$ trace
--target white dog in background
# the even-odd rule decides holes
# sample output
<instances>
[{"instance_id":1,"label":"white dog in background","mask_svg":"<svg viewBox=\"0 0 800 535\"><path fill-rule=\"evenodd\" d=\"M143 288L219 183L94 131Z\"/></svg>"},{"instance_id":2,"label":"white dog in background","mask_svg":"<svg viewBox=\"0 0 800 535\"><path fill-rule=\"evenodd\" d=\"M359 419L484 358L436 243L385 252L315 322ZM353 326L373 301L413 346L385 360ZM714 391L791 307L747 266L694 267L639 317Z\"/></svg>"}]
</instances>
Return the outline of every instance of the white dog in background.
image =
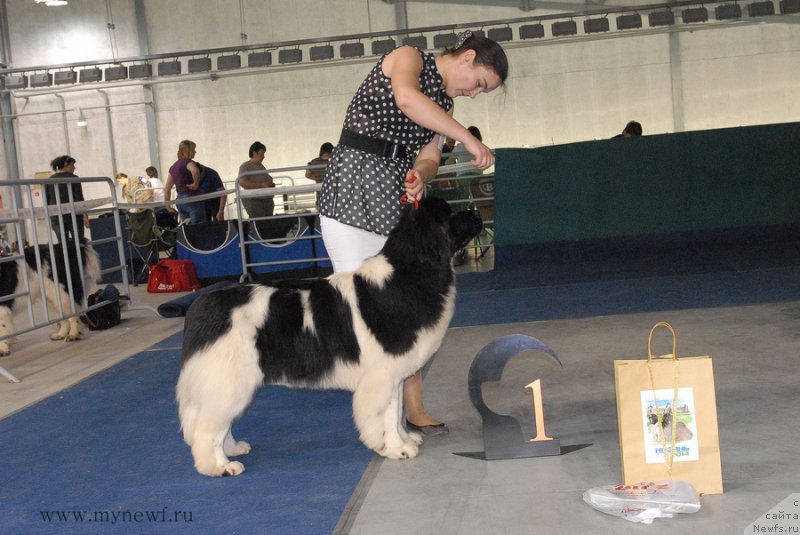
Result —
<instances>
[{"instance_id":1,"label":"white dog in background","mask_svg":"<svg viewBox=\"0 0 800 535\"><path fill-rule=\"evenodd\" d=\"M80 265L83 271L83 278L73 243L66 247L66 256L60 244L53 244L54 256L50 256L50 248L46 245L39 245L38 250L41 266L37 264L35 247L24 248L24 259L0 263L0 298L23 292L25 279L23 270L27 270L27 278L33 303L41 294L40 284L44 285L44 293L51 317L58 317L59 301L63 314L70 314L73 302L76 310L82 310L84 297L93 291L97 280L100 276L100 265L98 256L91 246L86 244L80 246ZM56 331L49 337L53 340L75 341L81 338L83 334L81 324L77 316L72 316L55 324ZM14 332L13 311L16 299L10 299L0 302L0 336L8 335ZM0 339L0 356L9 355L12 338ZM74 293L70 299L68 280ZM58 284L55 283L55 272L58 276ZM69 275L66 271L69 264Z\"/></svg>"}]
</instances>

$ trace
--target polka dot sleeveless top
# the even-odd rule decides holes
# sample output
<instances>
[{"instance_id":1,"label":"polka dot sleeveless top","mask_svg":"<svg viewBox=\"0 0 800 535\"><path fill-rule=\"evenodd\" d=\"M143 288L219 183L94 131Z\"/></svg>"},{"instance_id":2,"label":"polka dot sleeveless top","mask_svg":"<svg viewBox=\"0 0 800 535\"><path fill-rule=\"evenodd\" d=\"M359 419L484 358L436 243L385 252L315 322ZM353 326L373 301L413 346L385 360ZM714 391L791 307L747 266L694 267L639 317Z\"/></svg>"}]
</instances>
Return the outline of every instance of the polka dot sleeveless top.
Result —
<instances>
[{"instance_id":1,"label":"polka dot sleeveless top","mask_svg":"<svg viewBox=\"0 0 800 535\"><path fill-rule=\"evenodd\" d=\"M372 70L357 91L347 110L343 128L371 137L405 145L407 153L406 158L387 158L338 144L328 164L319 199L320 214L345 224L387 236L399 219L401 205L399 200L405 189L403 185L406 174L411 167L417 151L432 140L435 133L416 124L402 113L395 102L390 79L384 75L381 68L384 56ZM423 69L420 75L420 91L446 111L452 108L454 102L442 89L443 80L435 65L435 55L419 51L423 59Z\"/></svg>"}]
</instances>

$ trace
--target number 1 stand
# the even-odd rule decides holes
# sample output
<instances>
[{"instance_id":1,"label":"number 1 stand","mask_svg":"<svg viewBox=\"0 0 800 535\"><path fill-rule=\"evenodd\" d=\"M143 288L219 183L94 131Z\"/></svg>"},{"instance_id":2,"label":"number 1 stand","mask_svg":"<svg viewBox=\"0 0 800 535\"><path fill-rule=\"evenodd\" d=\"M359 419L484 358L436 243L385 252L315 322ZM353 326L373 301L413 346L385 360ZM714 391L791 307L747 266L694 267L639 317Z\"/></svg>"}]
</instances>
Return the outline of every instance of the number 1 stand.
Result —
<instances>
[{"instance_id":1,"label":"number 1 stand","mask_svg":"<svg viewBox=\"0 0 800 535\"><path fill-rule=\"evenodd\" d=\"M536 425L536 436L530 440L524 437L520 423L513 417L495 413L484 403L482 395L482 385L487 382L500 380L506 364L521 351L532 350L541 351L551 356L559 365L563 366L555 352L540 340L524 335L516 334L497 338L485 346L476 356L469 370L468 381L470 399L483 419L483 433L485 452L461 453L455 454L469 457L482 458L486 460L509 459L561 455L590 445L561 446L559 440L546 436L545 432L541 386L538 379L526 386L532 390Z\"/></svg>"}]
</instances>

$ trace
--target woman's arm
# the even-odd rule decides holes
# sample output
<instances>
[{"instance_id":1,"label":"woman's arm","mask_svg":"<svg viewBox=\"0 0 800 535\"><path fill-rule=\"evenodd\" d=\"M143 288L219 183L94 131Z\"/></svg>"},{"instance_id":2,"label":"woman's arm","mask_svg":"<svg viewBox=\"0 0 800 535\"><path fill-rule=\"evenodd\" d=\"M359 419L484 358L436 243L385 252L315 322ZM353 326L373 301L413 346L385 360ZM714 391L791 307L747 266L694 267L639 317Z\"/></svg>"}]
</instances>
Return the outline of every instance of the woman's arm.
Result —
<instances>
[{"instance_id":1,"label":"woman's arm","mask_svg":"<svg viewBox=\"0 0 800 535\"><path fill-rule=\"evenodd\" d=\"M419 78L423 68L423 61L418 51L411 47L405 46L396 49L385 58L382 67L384 74L391 79L395 102L403 113L417 124L442 135L461 141L474 158L471 163L479 168L484 169L492 165L494 160L491 150L473 136L467 129L420 91Z\"/></svg>"},{"instance_id":2,"label":"woman's arm","mask_svg":"<svg viewBox=\"0 0 800 535\"><path fill-rule=\"evenodd\" d=\"M220 197L219 209L215 217L216 222L217 221L223 221L224 219L224 210L225 208L227 195L224 195ZM224 191L224 187L222 190L217 190L220 191Z\"/></svg>"},{"instance_id":3,"label":"woman's arm","mask_svg":"<svg viewBox=\"0 0 800 535\"><path fill-rule=\"evenodd\" d=\"M165 184L163 188L164 192L164 201L167 202L171 200L171 191L173 187L174 183L174 179L171 174L168 173L167 179Z\"/></svg>"},{"instance_id":4,"label":"woman's arm","mask_svg":"<svg viewBox=\"0 0 800 535\"><path fill-rule=\"evenodd\" d=\"M190 172L193 180L192 184L186 184L187 189L194 191L196 191L200 188L201 180L200 169L194 161L189 161L186 167Z\"/></svg>"},{"instance_id":5,"label":"woman's arm","mask_svg":"<svg viewBox=\"0 0 800 535\"><path fill-rule=\"evenodd\" d=\"M433 180L437 174L441 157L441 150L439 147L439 135L436 135L431 142L421 148L413 165L406 175L405 182L406 193L409 197L418 199L421 198L424 188L424 184Z\"/></svg>"}]
</instances>

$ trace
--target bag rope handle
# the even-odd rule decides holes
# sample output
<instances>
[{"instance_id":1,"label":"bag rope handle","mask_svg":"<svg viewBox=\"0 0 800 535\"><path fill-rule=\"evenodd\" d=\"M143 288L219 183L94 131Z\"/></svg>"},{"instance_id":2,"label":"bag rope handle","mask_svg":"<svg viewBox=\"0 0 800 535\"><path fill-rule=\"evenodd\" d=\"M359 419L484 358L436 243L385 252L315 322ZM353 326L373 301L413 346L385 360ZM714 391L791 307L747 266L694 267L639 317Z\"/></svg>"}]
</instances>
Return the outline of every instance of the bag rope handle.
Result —
<instances>
[{"instance_id":1,"label":"bag rope handle","mask_svg":"<svg viewBox=\"0 0 800 535\"><path fill-rule=\"evenodd\" d=\"M679 362L677 358L676 345L676 335L674 330L670 324L666 322L658 322L651 329L648 339L648 370L653 398L654 406L658 419L658 423L661 430L661 439L665 464L667 465L667 471L670 481L672 478L672 470L675 454L677 422L676 416L679 384ZM662 359L670 356L673 363L673 397L671 407L671 426L670 448L667 452L667 443L664 431L663 418L663 413L659 415L658 408L658 402L655 390L655 385L653 369L653 359ZM654 356L652 353L652 337L654 330L659 327L665 327L672 333L673 341L673 350L671 355Z\"/></svg>"},{"instance_id":2,"label":"bag rope handle","mask_svg":"<svg viewBox=\"0 0 800 535\"><path fill-rule=\"evenodd\" d=\"M671 357L673 361L677 359L676 346L676 335L674 330L672 326L668 323L663 321L657 323L651 328L648 339L648 361L649 361L655 358L664 358ZM665 327L671 332L673 341L673 347L671 355L667 354L668 355L654 356L652 353L652 338L654 331L659 327Z\"/></svg>"}]
</instances>

